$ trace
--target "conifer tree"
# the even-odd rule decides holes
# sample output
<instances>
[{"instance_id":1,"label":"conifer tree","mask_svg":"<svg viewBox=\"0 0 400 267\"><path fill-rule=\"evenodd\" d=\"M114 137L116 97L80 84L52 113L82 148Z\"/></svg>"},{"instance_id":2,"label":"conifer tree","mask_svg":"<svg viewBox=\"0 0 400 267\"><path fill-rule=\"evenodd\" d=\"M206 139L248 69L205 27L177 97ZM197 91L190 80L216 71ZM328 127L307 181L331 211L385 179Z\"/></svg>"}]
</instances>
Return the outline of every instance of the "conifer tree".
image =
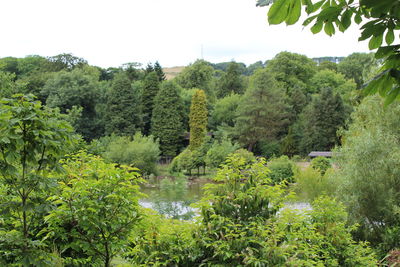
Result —
<instances>
[{"instance_id":1,"label":"conifer tree","mask_svg":"<svg viewBox=\"0 0 400 267\"><path fill-rule=\"evenodd\" d=\"M274 78L270 71L263 69L258 69L251 78L250 85L243 97L243 100L241 104L238 108L238 115L235 126L235 132L238 136L239 142L246 146L249 151L252 151L257 142L276 139L277 135L287 123L287 106L284 100L284 89L280 87L278 83Z\"/></svg>"},{"instance_id":2,"label":"conifer tree","mask_svg":"<svg viewBox=\"0 0 400 267\"><path fill-rule=\"evenodd\" d=\"M127 75L123 72L116 74L107 100L106 122L106 134L109 135L113 133L119 135L129 135L133 136L136 131L140 130L142 123L142 116L138 90L133 87Z\"/></svg>"},{"instance_id":3,"label":"conifer tree","mask_svg":"<svg viewBox=\"0 0 400 267\"><path fill-rule=\"evenodd\" d=\"M184 130L183 125L183 105L182 100L178 92L178 87L174 82L166 81L162 85L160 90L154 100L154 109L152 114L151 127L151 132L154 137L160 141L160 148L162 155L167 156L174 157L179 150L182 140Z\"/></svg>"},{"instance_id":4,"label":"conifer tree","mask_svg":"<svg viewBox=\"0 0 400 267\"><path fill-rule=\"evenodd\" d=\"M337 130L344 125L345 121L348 116L348 112L345 107L342 99L339 94L334 95L331 88L326 88L322 90L321 94L314 98L310 104L306 109L303 118L303 132L302 147L303 153L307 154L311 151L315 150L320 151L326 151L332 149L335 145L339 143L339 139L337 135Z\"/></svg>"},{"instance_id":5,"label":"conifer tree","mask_svg":"<svg viewBox=\"0 0 400 267\"><path fill-rule=\"evenodd\" d=\"M165 73L164 73L162 68L158 61L156 61L156 63L154 65L154 70L157 74L160 82L164 81L165 79L166 81Z\"/></svg>"},{"instance_id":6,"label":"conifer tree","mask_svg":"<svg viewBox=\"0 0 400 267\"><path fill-rule=\"evenodd\" d=\"M145 135L149 135L151 126L151 120L154 107L154 103L155 99L156 96L159 91L160 85L158 76L156 72L152 71L152 72L148 73L144 79L143 84L142 100L143 112L143 132Z\"/></svg>"},{"instance_id":7,"label":"conifer tree","mask_svg":"<svg viewBox=\"0 0 400 267\"><path fill-rule=\"evenodd\" d=\"M193 95L191 104L189 117L190 135L190 141L189 146L191 150L198 148L202 145L207 132L208 113L207 109L206 96L204 90L196 90L195 94Z\"/></svg>"}]
</instances>

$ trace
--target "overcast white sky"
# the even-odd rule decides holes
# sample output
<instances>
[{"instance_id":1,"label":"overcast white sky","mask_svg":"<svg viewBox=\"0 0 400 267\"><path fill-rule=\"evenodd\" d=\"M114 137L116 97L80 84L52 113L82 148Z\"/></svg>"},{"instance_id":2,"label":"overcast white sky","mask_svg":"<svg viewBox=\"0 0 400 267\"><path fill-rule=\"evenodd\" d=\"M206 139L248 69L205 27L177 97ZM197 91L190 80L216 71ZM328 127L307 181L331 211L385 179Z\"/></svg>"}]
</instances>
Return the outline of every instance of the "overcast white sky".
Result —
<instances>
[{"instance_id":1,"label":"overcast white sky","mask_svg":"<svg viewBox=\"0 0 400 267\"><path fill-rule=\"evenodd\" d=\"M255 7L255 0L74 0L1 0L0 5L1 14L0 19L1 30L0 57L12 56L17 57L32 55L51 56L62 53L70 53L88 60L89 64L105 67L116 67L128 62L139 62L145 64L158 60L163 67L182 66L193 62L200 57L202 46L204 59L213 63L234 60L248 64L273 58L278 52L287 51L304 54L310 57L329 56L346 56L353 52L368 52L367 42L358 43L359 32L355 27L344 34L340 33L331 38L322 33L314 35L307 29L303 29L301 25L289 26L268 26L266 14L268 9Z\"/></svg>"}]
</instances>

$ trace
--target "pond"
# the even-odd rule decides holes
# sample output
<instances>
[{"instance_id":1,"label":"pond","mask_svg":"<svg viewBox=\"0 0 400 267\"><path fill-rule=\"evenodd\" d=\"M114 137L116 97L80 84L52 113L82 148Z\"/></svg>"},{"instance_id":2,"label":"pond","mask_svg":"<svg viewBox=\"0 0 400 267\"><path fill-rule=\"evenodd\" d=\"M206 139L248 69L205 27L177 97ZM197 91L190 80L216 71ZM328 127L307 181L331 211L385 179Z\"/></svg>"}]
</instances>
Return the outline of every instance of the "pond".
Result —
<instances>
[{"instance_id":1,"label":"pond","mask_svg":"<svg viewBox=\"0 0 400 267\"><path fill-rule=\"evenodd\" d=\"M141 186L141 192L145 193L148 196L139 201L142 206L148 208L155 210L160 214L164 215L169 218L188 220L192 219L196 214L196 209L190 206L193 203L201 199L203 192L203 187L206 183L210 183L210 180L203 178L188 179L183 177L181 178L174 177L176 178L166 178L162 179L154 178L148 181L148 183Z\"/></svg>"},{"instance_id":2,"label":"pond","mask_svg":"<svg viewBox=\"0 0 400 267\"><path fill-rule=\"evenodd\" d=\"M212 181L204 178L187 179L183 177L179 178L153 178L141 186L141 191L148 196L139 201L143 207L150 208L169 218L185 220L191 220L196 214L197 210L189 205L200 200L203 194L203 188L205 184L213 182ZM304 202L289 202L291 203L286 203L284 209L287 208L297 210L303 212L311 209L310 203Z\"/></svg>"}]
</instances>

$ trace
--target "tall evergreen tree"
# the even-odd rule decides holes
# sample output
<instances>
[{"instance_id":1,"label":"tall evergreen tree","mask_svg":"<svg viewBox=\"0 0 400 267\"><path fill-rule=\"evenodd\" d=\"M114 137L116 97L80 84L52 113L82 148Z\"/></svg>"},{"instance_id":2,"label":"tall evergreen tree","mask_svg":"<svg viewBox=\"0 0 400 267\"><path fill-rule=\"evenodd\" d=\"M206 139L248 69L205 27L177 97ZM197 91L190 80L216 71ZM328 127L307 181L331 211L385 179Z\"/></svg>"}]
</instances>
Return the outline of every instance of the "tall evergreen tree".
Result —
<instances>
[{"instance_id":1,"label":"tall evergreen tree","mask_svg":"<svg viewBox=\"0 0 400 267\"><path fill-rule=\"evenodd\" d=\"M233 93L239 94L243 94L244 90L244 84L241 76L240 67L238 63L234 62L230 62L228 65L226 72L223 74L218 83L217 94L218 97L221 98L225 97Z\"/></svg>"},{"instance_id":2,"label":"tall evergreen tree","mask_svg":"<svg viewBox=\"0 0 400 267\"><path fill-rule=\"evenodd\" d=\"M320 151L326 151L332 149L335 145L339 143L339 139L337 135L337 130L344 125L345 121L348 116L348 112L345 107L342 99L339 94L334 95L331 88L324 88L320 95L316 96L305 110L303 116L303 132L302 147L303 153L307 154L311 151L315 150Z\"/></svg>"},{"instance_id":3,"label":"tall evergreen tree","mask_svg":"<svg viewBox=\"0 0 400 267\"><path fill-rule=\"evenodd\" d=\"M156 61L154 65L154 70L157 74L160 82L165 81L163 80L167 80L166 79L165 73L164 73L162 68L158 61Z\"/></svg>"},{"instance_id":4,"label":"tall evergreen tree","mask_svg":"<svg viewBox=\"0 0 400 267\"><path fill-rule=\"evenodd\" d=\"M120 72L115 77L107 99L106 124L106 134L128 135L133 136L136 131L140 130L142 123L142 116L139 93L137 88L131 86L131 82L126 73Z\"/></svg>"},{"instance_id":5,"label":"tall evergreen tree","mask_svg":"<svg viewBox=\"0 0 400 267\"><path fill-rule=\"evenodd\" d=\"M284 91L278 84L271 73L265 69L260 69L251 77L250 86L243 97L242 103L238 109L238 117L236 120L235 131L238 136L239 141L248 148L249 151L252 151L256 143L260 141L275 139L282 127L287 123L286 116L287 116L286 111L287 107L284 101Z\"/></svg>"},{"instance_id":6,"label":"tall evergreen tree","mask_svg":"<svg viewBox=\"0 0 400 267\"><path fill-rule=\"evenodd\" d=\"M160 90L154 100L154 109L152 114L151 127L151 132L154 137L160 141L160 148L162 155L172 157L176 156L181 144L184 131L182 120L183 120L182 112L183 110L183 105L182 100L178 92L178 87L174 82L166 81L162 85Z\"/></svg>"},{"instance_id":7,"label":"tall evergreen tree","mask_svg":"<svg viewBox=\"0 0 400 267\"><path fill-rule=\"evenodd\" d=\"M143 132L145 135L149 135L151 126L152 112L153 114L154 104L155 98L158 93L160 89L160 84L158 76L156 72L152 71L152 72L148 73L144 79L143 84L142 100L143 112Z\"/></svg>"},{"instance_id":8,"label":"tall evergreen tree","mask_svg":"<svg viewBox=\"0 0 400 267\"><path fill-rule=\"evenodd\" d=\"M190 141L189 146L192 150L200 147L204 141L207 132L208 114L207 107L205 91L201 90L196 90L195 94L193 95L191 104L189 117L190 135Z\"/></svg>"}]
</instances>

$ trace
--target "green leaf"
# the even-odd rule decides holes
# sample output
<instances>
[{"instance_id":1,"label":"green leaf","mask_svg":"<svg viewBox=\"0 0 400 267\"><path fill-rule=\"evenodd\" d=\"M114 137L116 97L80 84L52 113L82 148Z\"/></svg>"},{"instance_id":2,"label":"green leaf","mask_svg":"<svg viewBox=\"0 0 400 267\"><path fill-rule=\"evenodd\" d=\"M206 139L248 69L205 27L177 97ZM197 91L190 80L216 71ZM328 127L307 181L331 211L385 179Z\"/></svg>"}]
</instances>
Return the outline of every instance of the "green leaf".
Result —
<instances>
[{"instance_id":1,"label":"green leaf","mask_svg":"<svg viewBox=\"0 0 400 267\"><path fill-rule=\"evenodd\" d=\"M322 21L318 21L311 27L311 31L314 35L315 34L319 33L322 29L323 25L323 22Z\"/></svg>"},{"instance_id":2,"label":"green leaf","mask_svg":"<svg viewBox=\"0 0 400 267\"><path fill-rule=\"evenodd\" d=\"M382 58L387 57L391 54L393 53L400 48L400 45L395 45L393 46L383 46L379 47L376 53L375 54L375 58L379 59Z\"/></svg>"},{"instance_id":3,"label":"green leaf","mask_svg":"<svg viewBox=\"0 0 400 267\"><path fill-rule=\"evenodd\" d=\"M346 9L348 10L344 11L341 17L341 22L344 28L344 29L348 29L348 28L351 24L351 20L353 13L350 9Z\"/></svg>"},{"instance_id":4,"label":"green leaf","mask_svg":"<svg viewBox=\"0 0 400 267\"><path fill-rule=\"evenodd\" d=\"M313 15L315 16L312 16L308 18L303 22L303 26L307 26L308 25L318 17L318 15Z\"/></svg>"},{"instance_id":5,"label":"green leaf","mask_svg":"<svg viewBox=\"0 0 400 267\"><path fill-rule=\"evenodd\" d=\"M292 0L292 4L288 15L286 19L286 24L288 25L292 25L296 23L299 19L301 14L301 0Z\"/></svg>"},{"instance_id":6,"label":"green leaf","mask_svg":"<svg viewBox=\"0 0 400 267\"><path fill-rule=\"evenodd\" d=\"M360 24L362 22L362 18L360 12L359 12L355 15L354 19L354 21L356 24Z\"/></svg>"},{"instance_id":7,"label":"green leaf","mask_svg":"<svg viewBox=\"0 0 400 267\"><path fill-rule=\"evenodd\" d=\"M369 49L371 50L376 49L381 46L383 40L383 36L381 35L377 35L379 36L374 36L370 39L369 44Z\"/></svg>"},{"instance_id":8,"label":"green leaf","mask_svg":"<svg viewBox=\"0 0 400 267\"><path fill-rule=\"evenodd\" d=\"M335 29L333 23L331 22L327 22L326 24L325 22L324 30L327 35L331 36L335 33Z\"/></svg>"},{"instance_id":9,"label":"green leaf","mask_svg":"<svg viewBox=\"0 0 400 267\"><path fill-rule=\"evenodd\" d=\"M387 96L385 97L384 106L385 107L386 107L394 101L398 96L400 92L400 86L399 86L392 88L389 92Z\"/></svg>"},{"instance_id":10,"label":"green leaf","mask_svg":"<svg viewBox=\"0 0 400 267\"><path fill-rule=\"evenodd\" d=\"M395 38L393 29L388 29L388 30L386 34L385 40L388 45L392 44L394 42L394 38Z\"/></svg>"},{"instance_id":11,"label":"green leaf","mask_svg":"<svg viewBox=\"0 0 400 267\"><path fill-rule=\"evenodd\" d=\"M277 0L277 1L273 3L268 12L268 22L271 24L279 24L285 21L286 17L288 16L291 0Z\"/></svg>"}]
</instances>

